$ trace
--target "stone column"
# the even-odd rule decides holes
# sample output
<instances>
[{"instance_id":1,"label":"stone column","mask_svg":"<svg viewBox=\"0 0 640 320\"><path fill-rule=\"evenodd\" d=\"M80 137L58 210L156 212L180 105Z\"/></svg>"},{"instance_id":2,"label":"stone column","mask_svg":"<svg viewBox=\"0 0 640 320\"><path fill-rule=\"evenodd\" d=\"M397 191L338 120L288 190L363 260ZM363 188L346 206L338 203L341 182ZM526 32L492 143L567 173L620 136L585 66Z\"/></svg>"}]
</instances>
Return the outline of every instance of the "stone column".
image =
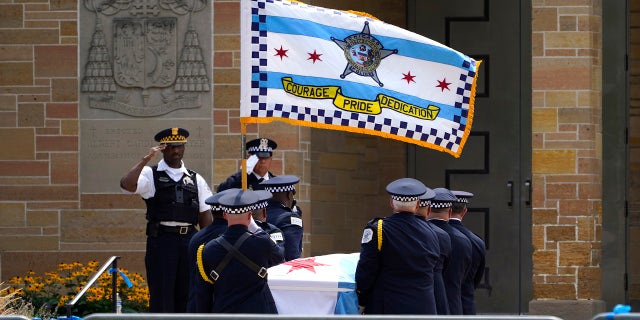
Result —
<instances>
[{"instance_id":1,"label":"stone column","mask_svg":"<svg viewBox=\"0 0 640 320\"><path fill-rule=\"evenodd\" d=\"M532 119L533 227L533 299L530 303L530 314L556 315L566 320L591 318L594 314L604 311L604 303L601 299L601 193L602 172L601 129L601 1L549 1L533 0L532 5L532 75Z\"/></svg>"}]
</instances>

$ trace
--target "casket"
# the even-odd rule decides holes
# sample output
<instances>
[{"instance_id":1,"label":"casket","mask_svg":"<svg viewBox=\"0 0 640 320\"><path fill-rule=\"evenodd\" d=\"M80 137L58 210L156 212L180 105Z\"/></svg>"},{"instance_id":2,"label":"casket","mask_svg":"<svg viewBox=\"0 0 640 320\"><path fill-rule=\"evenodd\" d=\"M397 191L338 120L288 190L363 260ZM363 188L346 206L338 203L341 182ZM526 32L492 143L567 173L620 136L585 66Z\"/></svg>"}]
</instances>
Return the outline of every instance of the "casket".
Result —
<instances>
[{"instance_id":1,"label":"casket","mask_svg":"<svg viewBox=\"0 0 640 320\"><path fill-rule=\"evenodd\" d=\"M269 268L268 273L268 283L277 306L279 314L314 314L318 315L337 314L358 314L357 296L355 292L355 272L360 253L351 253L349 254L333 254L297 259Z\"/></svg>"}]
</instances>

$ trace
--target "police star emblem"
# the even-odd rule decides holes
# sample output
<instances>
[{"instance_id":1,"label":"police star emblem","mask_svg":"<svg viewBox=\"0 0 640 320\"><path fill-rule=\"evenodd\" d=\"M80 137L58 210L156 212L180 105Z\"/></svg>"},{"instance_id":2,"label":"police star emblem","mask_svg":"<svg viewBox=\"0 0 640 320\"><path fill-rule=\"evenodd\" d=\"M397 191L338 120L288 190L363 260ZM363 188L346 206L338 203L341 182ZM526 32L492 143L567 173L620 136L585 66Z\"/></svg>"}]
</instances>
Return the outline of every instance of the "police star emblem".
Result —
<instances>
[{"instance_id":1,"label":"police star emblem","mask_svg":"<svg viewBox=\"0 0 640 320\"><path fill-rule=\"evenodd\" d=\"M331 37L330 39L336 43L343 51L348 64L339 78L343 79L351 73L366 77L370 77L382 88L383 84L379 79L376 71L382 60L392 54L398 53L398 49L385 49L380 41L370 34L369 24L366 20L363 29L360 33L350 35L342 40Z\"/></svg>"}]
</instances>

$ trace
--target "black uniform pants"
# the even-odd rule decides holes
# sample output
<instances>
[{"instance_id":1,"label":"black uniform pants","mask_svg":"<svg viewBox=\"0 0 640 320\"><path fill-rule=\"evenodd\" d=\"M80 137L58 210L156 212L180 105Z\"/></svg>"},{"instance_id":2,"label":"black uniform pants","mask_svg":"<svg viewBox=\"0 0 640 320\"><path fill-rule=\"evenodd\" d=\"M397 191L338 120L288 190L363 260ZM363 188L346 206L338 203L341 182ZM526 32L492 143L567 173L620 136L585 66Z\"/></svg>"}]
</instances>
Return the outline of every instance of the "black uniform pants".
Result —
<instances>
[{"instance_id":1,"label":"black uniform pants","mask_svg":"<svg viewBox=\"0 0 640 320\"><path fill-rule=\"evenodd\" d=\"M148 236L145 260L147 279L150 295L150 305L149 312L154 313L181 313L186 312L186 306L188 298L190 266L188 259L188 247L189 241L196 231L192 228L185 234L164 232L160 232L155 236Z\"/></svg>"}]
</instances>

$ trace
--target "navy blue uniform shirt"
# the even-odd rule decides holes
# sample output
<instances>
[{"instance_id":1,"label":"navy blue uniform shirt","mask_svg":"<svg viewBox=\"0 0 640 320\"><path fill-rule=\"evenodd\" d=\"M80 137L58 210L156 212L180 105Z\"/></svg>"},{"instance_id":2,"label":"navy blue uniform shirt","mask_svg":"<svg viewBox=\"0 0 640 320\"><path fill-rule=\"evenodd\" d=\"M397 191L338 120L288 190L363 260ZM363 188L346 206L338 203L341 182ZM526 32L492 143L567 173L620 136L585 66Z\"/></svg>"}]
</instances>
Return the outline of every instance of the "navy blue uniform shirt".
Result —
<instances>
[{"instance_id":1,"label":"navy blue uniform shirt","mask_svg":"<svg viewBox=\"0 0 640 320\"><path fill-rule=\"evenodd\" d=\"M455 315L463 315L462 298L462 285L471 265L472 247L470 240L462 233L448 224L448 222L442 220L432 219L431 222L449 234L452 246L452 250L445 268L443 271L443 276L445 284L449 306L450 314Z\"/></svg>"},{"instance_id":2,"label":"navy blue uniform shirt","mask_svg":"<svg viewBox=\"0 0 640 320\"><path fill-rule=\"evenodd\" d=\"M191 239L189 243L188 250L189 250L188 254L190 266L190 281L189 299L187 303L187 312L191 313L195 311L195 299L194 294L197 277L200 277L196 263L196 256L197 250L200 245L205 244L221 235L227 228L227 220L220 218L214 218L213 222L206 227L198 231Z\"/></svg>"},{"instance_id":3,"label":"navy blue uniform shirt","mask_svg":"<svg viewBox=\"0 0 640 320\"><path fill-rule=\"evenodd\" d=\"M283 232L278 228L272 224L265 222L255 220L256 224L266 233L270 236L271 239L280 247L282 251L284 256L285 245L284 236Z\"/></svg>"},{"instance_id":4,"label":"navy blue uniform shirt","mask_svg":"<svg viewBox=\"0 0 640 320\"><path fill-rule=\"evenodd\" d=\"M277 227L282 231L284 236L285 256L285 261L295 260L301 256L302 248L303 226L302 219L298 213L291 210L291 208L286 207L279 202L270 200L266 209L267 213L267 222Z\"/></svg>"},{"instance_id":5,"label":"navy blue uniform shirt","mask_svg":"<svg viewBox=\"0 0 640 320\"><path fill-rule=\"evenodd\" d=\"M473 247L472 254L472 260L470 269L466 278L462 286L463 315L475 315L476 311L474 295L475 293L475 288L479 285L484 274L486 250L485 243L482 239L462 224L462 222L456 219L450 219L449 224L467 236L471 242Z\"/></svg>"},{"instance_id":6,"label":"navy blue uniform shirt","mask_svg":"<svg viewBox=\"0 0 640 320\"><path fill-rule=\"evenodd\" d=\"M355 278L359 304L365 307L364 314L436 314L433 273L439 254L439 249L433 232L427 229L426 224L418 223L413 213L407 212L399 212L383 219L382 234L382 247L378 252L378 219L374 219L367 224L363 233L359 260L357 265Z\"/></svg>"},{"instance_id":7,"label":"navy blue uniform shirt","mask_svg":"<svg viewBox=\"0 0 640 320\"><path fill-rule=\"evenodd\" d=\"M437 236L440 250L440 255L434 271L434 275L435 286L434 286L437 309L438 314L445 315L450 314L447 295L446 294L446 288L444 282L443 271L447 264L451 251L451 240L449 236L445 231L438 227L430 221L427 221L428 225L432 227Z\"/></svg>"},{"instance_id":8,"label":"navy blue uniform shirt","mask_svg":"<svg viewBox=\"0 0 640 320\"><path fill-rule=\"evenodd\" d=\"M267 277L262 278L237 258L232 258L223 270L216 270L220 275L213 285L205 281L202 276L198 278L195 288L196 301L195 306L195 312L200 313L277 313L277 309L267 282ZM270 239L268 234L261 232L257 232L244 241L238 250L254 263L261 267L268 268L284 261L281 251L275 243ZM215 240L211 240L205 247L202 254L202 260L205 272L208 276L210 271L217 268L228 252L222 245ZM247 227L243 225L232 225L220 236L233 246L243 234L249 232Z\"/></svg>"}]
</instances>

